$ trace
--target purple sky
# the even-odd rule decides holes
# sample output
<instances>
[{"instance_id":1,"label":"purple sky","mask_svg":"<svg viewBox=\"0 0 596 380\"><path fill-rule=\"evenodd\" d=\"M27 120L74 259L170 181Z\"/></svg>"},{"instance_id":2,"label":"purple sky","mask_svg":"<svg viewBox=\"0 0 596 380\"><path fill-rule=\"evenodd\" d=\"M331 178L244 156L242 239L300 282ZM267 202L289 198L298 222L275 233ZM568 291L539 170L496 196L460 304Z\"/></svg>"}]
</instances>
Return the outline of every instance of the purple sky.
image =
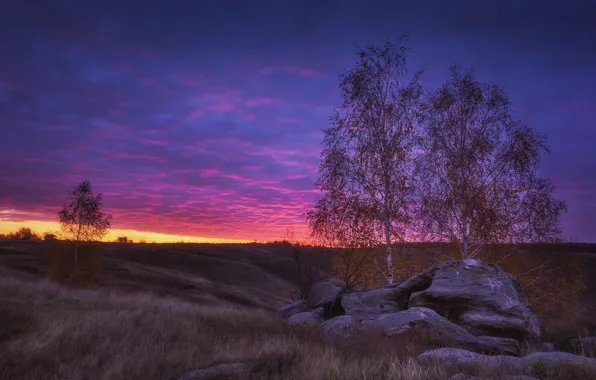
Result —
<instances>
[{"instance_id":1,"label":"purple sky","mask_svg":"<svg viewBox=\"0 0 596 380\"><path fill-rule=\"evenodd\" d=\"M596 242L596 157L596 1L266 1L184 0L127 2L107 0L0 0L0 209L3 220L31 219L27 212L36 213L36 220L53 220L67 190L86 178L103 194L116 228L215 238L277 239L290 224L302 232L302 213L312 206L322 132L334 107L340 105L337 74L356 63L354 44L381 43L407 33L410 37L410 68L426 67L426 86L432 90L447 78L449 65L455 62L474 69L479 79L505 86L518 116L535 129L548 135L552 155L544 157L541 172L557 184L557 196L566 200L570 209L562 221L567 239Z\"/></svg>"}]
</instances>

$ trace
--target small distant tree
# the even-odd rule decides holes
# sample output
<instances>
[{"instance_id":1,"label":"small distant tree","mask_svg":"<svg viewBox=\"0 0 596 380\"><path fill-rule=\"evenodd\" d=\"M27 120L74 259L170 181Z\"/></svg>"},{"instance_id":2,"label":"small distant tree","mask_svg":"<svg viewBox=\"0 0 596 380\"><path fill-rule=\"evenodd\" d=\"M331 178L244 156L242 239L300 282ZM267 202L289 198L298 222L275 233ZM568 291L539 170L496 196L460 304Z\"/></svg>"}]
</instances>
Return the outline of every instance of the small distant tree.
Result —
<instances>
[{"instance_id":1,"label":"small distant tree","mask_svg":"<svg viewBox=\"0 0 596 380\"><path fill-rule=\"evenodd\" d=\"M131 242L126 236L120 237L121 236L117 237L116 242L119 243L126 243Z\"/></svg>"},{"instance_id":2,"label":"small distant tree","mask_svg":"<svg viewBox=\"0 0 596 380\"><path fill-rule=\"evenodd\" d=\"M410 218L409 206L413 188L411 184L413 166L411 164L416 138L415 128L419 114L419 105L422 94L421 71L410 76L406 63L407 47L386 43L383 47L369 46L359 51L359 60L356 67L339 76L343 103L331 119L332 126L324 130L324 146L319 170L320 176L315 185L324 193L317 201L313 211L306 214L314 239L322 239L343 247L376 247L382 245L385 249L385 274L387 282L393 282L393 246L404 241Z\"/></svg>"},{"instance_id":3,"label":"small distant tree","mask_svg":"<svg viewBox=\"0 0 596 380\"><path fill-rule=\"evenodd\" d=\"M317 278L317 269L315 265L313 256L305 253L301 244L296 238L292 229L288 227L285 232L283 241L282 242L291 246L292 252L292 257L296 265L297 273L297 277L298 293L296 298L303 300L307 298L309 293Z\"/></svg>"},{"instance_id":4,"label":"small distant tree","mask_svg":"<svg viewBox=\"0 0 596 380\"><path fill-rule=\"evenodd\" d=\"M67 199L62 210L58 212L58 217L61 228L61 232L65 238L74 242L74 252L73 260L74 270L72 275L76 277L78 265L78 260L79 246L81 242L99 241L106 235L111 226L111 216L103 213L102 193L95 195L91 184L87 179L68 192Z\"/></svg>"},{"instance_id":5,"label":"small distant tree","mask_svg":"<svg viewBox=\"0 0 596 380\"><path fill-rule=\"evenodd\" d=\"M40 235L34 232L29 228L25 227L23 227L14 233L9 235L12 239L19 240L41 240L41 239Z\"/></svg>"},{"instance_id":6,"label":"small distant tree","mask_svg":"<svg viewBox=\"0 0 596 380\"><path fill-rule=\"evenodd\" d=\"M476 257L485 245L491 243L558 242L561 232L559 221L561 213L566 211L565 203L553 198L554 185L547 179L537 175L541 152L547 152L546 138L514 118L510 109L510 102L502 87L478 82L470 71L463 73L455 66L448 81L431 95L425 110L424 133L417 162L417 177L420 181L418 189L420 202L418 219L424 240L435 240L451 242L456 244L463 259Z\"/></svg>"}]
</instances>

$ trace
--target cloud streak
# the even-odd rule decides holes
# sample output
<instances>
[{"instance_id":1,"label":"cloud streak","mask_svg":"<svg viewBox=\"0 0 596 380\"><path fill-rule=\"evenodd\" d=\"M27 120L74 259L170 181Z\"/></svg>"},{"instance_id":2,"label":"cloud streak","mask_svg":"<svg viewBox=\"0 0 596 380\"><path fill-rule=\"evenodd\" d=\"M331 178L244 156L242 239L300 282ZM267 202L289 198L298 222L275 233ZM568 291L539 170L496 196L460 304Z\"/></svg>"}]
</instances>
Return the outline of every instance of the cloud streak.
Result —
<instances>
[{"instance_id":1,"label":"cloud streak","mask_svg":"<svg viewBox=\"0 0 596 380\"><path fill-rule=\"evenodd\" d=\"M595 190L596 165L590 141L596 141L595 111L596 57L594 50L596 31L589 15L596 15L590 2L574 9L553 3L533 13L516 2L501 2L499 6L461 1L447 9L436 0L420 5L375 1L365 8L357 1L337 5L291 2L246 5L242 2L178 2L148 1L142 11L115 1L88 1L83 5L65 1L4 1L0 7L0 33L8 37L0 47L0 189L0 225L27 220L53 221L68 189L88 178L104 198L116 228L190 237L269 240L281 237L287 226L293 226L298 234L305 234L302 214L311 207L318 193L314 190L322 136L334 107L340 104L337 75L356 61L354 43L381 43L406 31L412 36L412 69L426 65L427 86L434 88L445 78L448 66L455 61L475 68L479 78L506 86L518 114L524 121L549 136L553 154L545 158L542 171L553 178L570 209L564 220L566 234L585 241L596 241L589 218L596 213Z\"/></svg>"}]
</instances>

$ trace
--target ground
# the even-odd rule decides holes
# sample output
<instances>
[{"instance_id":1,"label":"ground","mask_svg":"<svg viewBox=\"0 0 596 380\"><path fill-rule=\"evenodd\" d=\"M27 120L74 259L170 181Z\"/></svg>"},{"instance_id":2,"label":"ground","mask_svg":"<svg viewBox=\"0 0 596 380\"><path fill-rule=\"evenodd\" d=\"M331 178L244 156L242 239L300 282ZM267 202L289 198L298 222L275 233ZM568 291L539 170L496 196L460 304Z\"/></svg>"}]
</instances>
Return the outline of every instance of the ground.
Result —
<instances>
[{"instance_id":1,"label":"ground","mask_svg":"<svg viewBox=\"0 0 596 380\"><path fill-rule=\"evenodd\" d=\"M316 331L290 329L272 312L290 301L295 290L296 271L289 246L276 244L216 245L177 244L104 244L103 274L96 288L90 290L70 289L44 281L49 261L47 246L42 242L20 242L2 241L0 247L0 379L70 379L173 379L185 372L221 363L248 362L254 364L262 378L297 379L408 379L445 379L448 375L440 368L421 368L409 358L425 348L415 335L399 345L389 342L380 342L377 337L365 337L341 347L322 340ZM596 245L566 245L551 248L582 256L583 270L590 274L596 273ZM589 302L596 289L593 276L589 275L583 301ZM321 250L320 270L330 272L329 252ZM557 373L543 378L589 378L577 373Z\"/></svg>"}]
</instances>

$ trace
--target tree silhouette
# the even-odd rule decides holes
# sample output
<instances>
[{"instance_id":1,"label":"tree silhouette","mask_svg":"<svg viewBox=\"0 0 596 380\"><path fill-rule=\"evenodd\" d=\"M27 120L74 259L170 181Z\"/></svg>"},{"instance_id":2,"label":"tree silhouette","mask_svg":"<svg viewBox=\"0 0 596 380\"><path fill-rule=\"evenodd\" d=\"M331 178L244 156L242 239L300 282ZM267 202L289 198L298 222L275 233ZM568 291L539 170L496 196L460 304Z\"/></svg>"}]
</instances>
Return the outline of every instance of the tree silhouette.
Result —
<instances>
[{"instance_id":1,"label":"tree silhouette","mask_svg":"<svg viewBox=\"0 0 596 380\"><path fill-rule=\"evenodd\" d=\"M419 181L419 210L420 231L425 240L434 239L457 243L462 259L476 257L486 243L557 242L561 233L559 223L560 215L567 209L564 202L552 198L554 187L548 179L539 177L537 173L541 152L547 152L546 138L514 118L510 109L510 102L504 90L497 86L478 82L470 71L462 73L457 67L453 67L448 82L432 93L425 109L424 138L421 142L421 153L417 161L417 177Z\"/></svg>"},{"instance_id":2,"label":"tree silhouette","mask_svg":"<svg viewBox=\"0 0 596 380\"><path fill-rule=\"evenodd\" d=\"M34 232L29 228L25 227L23 227L14 233L8 234L9 238L17 240L41 240L41 239L40 235Z\"/></svg>"},{"instance_id":3,"label":"tree silhouette","mask_svg":"<svg viewBox=\"0 0 596 380\"><path fill-rule=\"evenodd\" d=\"M62 209L58 214L62 234L68 239L75 242L73 262L74 266L73 276L76 276L76 272L78 267L78 251L80 242L84 242L101 240L107 233L111 225L111 216L103 213L102 194L94 195L91 183L87 179L68 192L67 199Z\"/></svg>"},{"instance_id":4,"label":"tree silhouette","mask_svg":"<svg viewBox=\"0 0 596 380\"><path fill-rule=\"evenodd\" d=\"M331 120L332 126L324 130L324 147L319 171L321 175L315 185L325 194L317 200L313 211L306 214L314 238L345 247L375 246L382 245L386 248L386 276L389 283L393 282L392 271L392 244L403 242L409 220L409 206L413 188L410 182L413 167L411 160L415 143L415 127L419 112L419 101L423 91L420 82L421 71L410 77L406 65L406 48L388 43L381 47L369 46L359 51L359 60L356 67L339 76L343 102Z\"/></svg>"}]
</instances>

